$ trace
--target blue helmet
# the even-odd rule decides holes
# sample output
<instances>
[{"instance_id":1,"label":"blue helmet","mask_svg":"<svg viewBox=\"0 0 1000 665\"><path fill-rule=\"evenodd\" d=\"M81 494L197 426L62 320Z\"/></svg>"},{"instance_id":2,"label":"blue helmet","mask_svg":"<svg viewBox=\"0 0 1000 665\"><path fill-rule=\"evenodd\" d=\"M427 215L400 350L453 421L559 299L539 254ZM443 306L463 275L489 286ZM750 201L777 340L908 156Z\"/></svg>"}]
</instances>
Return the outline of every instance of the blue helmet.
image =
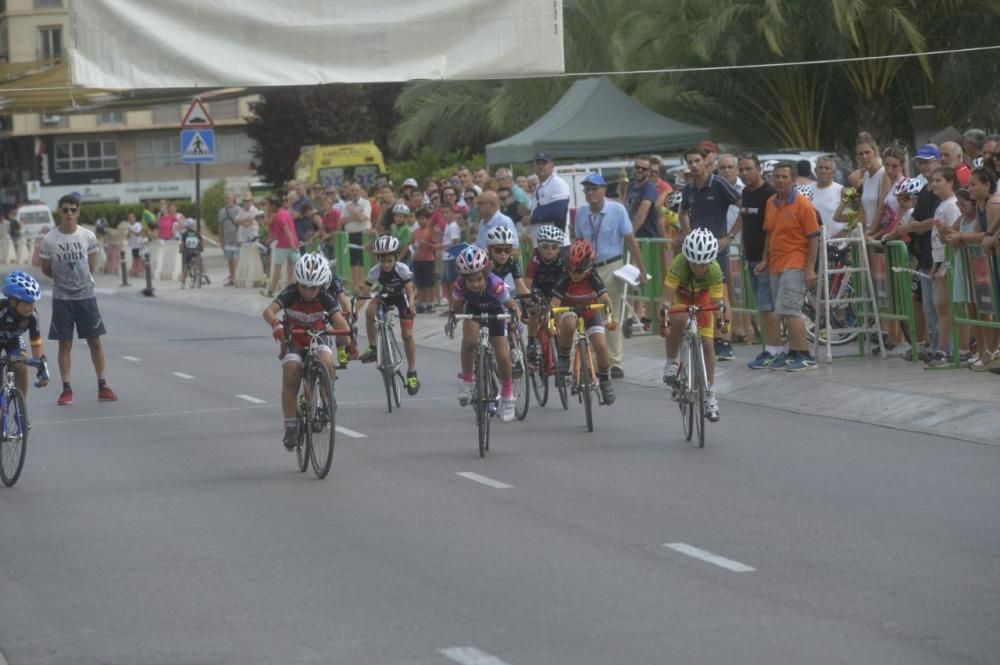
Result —
<instances>
[{"instance_id":1,"label":"blue helmet","mask_svg":"<svg viewBox=\"0 0 1000 665\"><path fill-rule=\"evenodd\" d=\"M9 272L4 281L3 294L8 297L12 297L24 302L33 303L41 298L41 289L39 284L35 278L28 274L20 271Z\"/></svg>"}]
</instances>

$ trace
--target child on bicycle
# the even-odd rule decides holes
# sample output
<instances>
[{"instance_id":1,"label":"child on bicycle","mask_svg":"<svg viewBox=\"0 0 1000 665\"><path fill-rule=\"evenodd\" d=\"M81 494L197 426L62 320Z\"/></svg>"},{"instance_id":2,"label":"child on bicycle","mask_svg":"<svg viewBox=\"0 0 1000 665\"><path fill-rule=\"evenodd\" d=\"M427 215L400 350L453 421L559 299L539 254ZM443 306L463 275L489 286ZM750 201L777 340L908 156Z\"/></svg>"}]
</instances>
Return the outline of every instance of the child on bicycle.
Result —
<instances>
[{"instance_id":1,"label":"child on bicycle","mask_svg":"<svg viewBox=\"0 0 1000 665\"><path fill-rule=\"evenodd\" d=\"M505 281L509 274L517 294L529 294L528 289L523 278L519 259L514 249L514 234L507 226L497 226L487 232L486 237L487 250L490 256L492 272Z\"/></svg>"},{"instance_id":2,"label":"child on bicycle","mask_svg":"<svg viewBox=\"0 0 1000 665\"><path fill-rule=\"evenodd\" d=\"M345 320L352 312L352 307L344 287L344 282L333 271L331 265L331 278L326 290L338 303L342 312L345 313ZM355 359L359 356L353 336L349 339L339 335L336 340L338 364L340 368L346 367L348 358ZM355 321L351 320L347 322L353 326Z\"/></svg>"},{"instance_id":3,"label":"child on bicycle","mask_svg":"<svg viewBox=\"0 0 1000 665\"><path fill-rule=\"evenodd\" d=\"M396 307L399 315L401 334L408 366L406 386L409 395L416 395L420 386L416 371L415 342L413 334L415 291L412 272L406 264L397 260L401 245L396 237L384 235L377 238L373 244L373 252L378 262L369 272L365 282L361 287L361 298L368 298L372 288L377 284L381 288L376 296L387 308ZM359 358L364 363L373 362L378 357L374 344L376 339L375 328L376 302L371 302L366 309L365 321L369 345Z\"/></svg>"},{"instance_id":4,"label":"child on bicycle","mask_svg":"<svg viewBox=\"0 0 1000 665\"><path fill-rule=\"evenodd\" d=\"M274 339L282 346L282 407L284 419L284 431L283 444L288 451L294 450L298 437L296 417L296 399L302 375L303 361L310 343L310 336L303 330L346 330L348 325L337 301L325 289L331 275L327 260L319 253L304 254L296 263L294 271L296 282L285 288L263 312L263 319L272 326ZM318 360L329 369L332 380L335 376L332 349L327 336L319 348ZM277 315L281 310L284 314L283 320Z\"/></svg>"},{"instance_id":5,"label":"child on bicycle","mask_svg":"<svg viewBox=\"0 0 1000 665\"><path fill-rule=\"evenodd\" d=\"M4 299L0 300L0 345L9 358L23 358L26 352L23 336L27 331L31 347L32 357L44 362L37 370L37 381L41 387L48 383L49 375L43 351L43 343L39 328L39 319L34 303L41 298L41 289L37 280L27 273L15 271L8 274L4 279L3 290ZM23 395L27 396L28 386L27 366L18 363L14 368L16 385Z\"/></svg>"},{"instance_id":6,"label":"child on bicycle","mask_svg":"<svg viewBox=\"0 0 1000 665\"><path fill-rule=\"evenodd\" d=\"M673 259L664 282L665 287L661 303L661 309L668 306L695 305L705 307L715 304L721 308L724 303L723 274L716 259L719 248L718 241L709 229L699 228L691 231L684 239L682 253ZM719 420L719 406L714 387L715 354L714 337L715 324L724 324L723 317L714 318L712 312L700 312L697 316L698 333L702 343L708 385L706 389L705 415L712 423ZM661 321L661 335L666 336L666 362L663 372L663 381L672 387L676 384L679 371L679 357L683 336L687 328L688 313L669 314L669 333L666 329L666 316Z\"/></svg>"},{"instance_id":7,"label":"child on bicycle","mask_svg":"<svg viewBox=\"0 0 1000 665\"><path fill-rule=\"evenodd\" d=\"M196 226L196 220L192 218L187 218L184 223L184 229L180 238L180 250L182 254L181 288L186 288L186 282L189 270L194 269L196 261L199 261L203 250L203 243L201 235L198 232Z\"/></svg>"},{"instance_id":8,"label":"child on bicycle","mask_svg":"<svg viewBox=\"0 0 1000 665\"><path fill-rule=\"evenodd\" d=\"M520 310L501 278L491 272L488 253L481 248L469 245L456 258L456 268L459 274L455 283L452 301L452 313L485 314L501 314L508 309L516 320L520 315ZM501 382L501 394L500 417L503 422L511 422L515 416L515 400L513 392L512 367L507 336L507 327L502 319L488 322L490 336L497 367L497 374ZM457 397L460 404L464 406L470 402L473 386L473 365L479 333L479 324L471 320L465 320L462 330L460 389Z\"/></svg>"},{"instance_id":9,"label":"child on bicycle","mask_svg":"<svg viewBox=\"0 0 1000 665\"><path fill-rule=\"evenodd\" d=\"M537 293L545 302L551 301L553 289L564 279L568 272L565 255L563 251L563 231L553 224L539 226L536 237L536 248L526 270L525 284L531 293ZM528 337L527 354L529 362L537 363L539 359L539 351L537 333L539 323L538 316L530 315L528 319Z\"/></svg>"},{"instance_id":10,"label":"child on bicycle","mask_svg":"<svg viewBox=\"0 0 1000 665\"><path fill-rule=\"evenodd\" d=\"M611 300L603 281L595 271L596 252L588 240L578 239L570 245L567 260L568 272L552 291L550 306L578 306L602 303L606 306L604 310L587 310L583 314L587 334L594 351L597 363L597 375L602 402L609 405L614 403L615 396L610 375L610 358L605 331L605 311L607 315L607 327L612 330L617 329L617 322L612 319ZM569 372L573 337L577 327L577 314L571 311L560 314L558 320L558 354L556 366L558 372L565 374Z\"/></svg>"}]
</instances>

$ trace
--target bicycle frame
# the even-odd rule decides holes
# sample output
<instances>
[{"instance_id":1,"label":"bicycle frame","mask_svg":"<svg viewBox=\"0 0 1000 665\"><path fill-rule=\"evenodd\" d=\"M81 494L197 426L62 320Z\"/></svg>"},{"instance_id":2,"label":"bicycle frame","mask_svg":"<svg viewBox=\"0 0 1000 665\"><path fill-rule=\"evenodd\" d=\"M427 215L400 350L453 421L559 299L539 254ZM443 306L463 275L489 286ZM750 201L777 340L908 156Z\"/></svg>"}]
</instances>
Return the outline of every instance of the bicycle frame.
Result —
<instances>
[{"instance_id":1,"label":"bicycle frame","mask_svg":"<svg viewBox=\"0 0 1000 665\"><path fill-rule=\"evenodd\" d=\"M597 311L606 309L604 303L597 303L584 306L564 306L554 307L550 309L549 335L557 335L555 315L570 312L577 314L577 319L573 345L575 350L571 373L574 388L582 386L596 386L597 382L593 352L585 326L583 313L587 311ZM581 366L584 353L588 358L589 376L581 377ZM587 381L582 381L584 377Z\"/></svg>"},{"instance_id":2,"label":"bicycle frame","mask_svg":"<svg viewBox=\"0 0 1000 665\"><path fill-rule=\"evenodd\" d=\"M496 369L496 360L489 332L488 324L491 319L507 321L511 319L510 314L454 314L455 320L473 320L479 324L479 329L476 350L477 356L484 352L488 361L488 381L480 381L483 377L478 375L474 376L474 385L477 390L482 382L485 387L488 383L489 398L477 394L480 401L495 404L499 399L501 386Z\"/></svg>"}]
</instances>

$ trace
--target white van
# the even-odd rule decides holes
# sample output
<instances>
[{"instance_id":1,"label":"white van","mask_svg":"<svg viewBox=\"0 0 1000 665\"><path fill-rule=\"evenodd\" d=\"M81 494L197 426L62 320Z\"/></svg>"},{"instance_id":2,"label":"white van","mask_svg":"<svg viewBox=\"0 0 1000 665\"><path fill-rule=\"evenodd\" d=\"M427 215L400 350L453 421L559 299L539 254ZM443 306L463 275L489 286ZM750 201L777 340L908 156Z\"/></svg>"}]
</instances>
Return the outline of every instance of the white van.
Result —
<instances>
[{"instance_id":1,"label":"white van","mask_svg":"<svg viewBox=\"0 0 1000 665\"><path fill-rule=\"evenodd\" d=\"M26 205L19 208L17 212L17 219L20 224L22 237L27 240L35 240L41 237L46 233L57 225L54 219L50 208L46 205ZM41 231L44 227L45 231Z\"/></svg>"}]
</instances>

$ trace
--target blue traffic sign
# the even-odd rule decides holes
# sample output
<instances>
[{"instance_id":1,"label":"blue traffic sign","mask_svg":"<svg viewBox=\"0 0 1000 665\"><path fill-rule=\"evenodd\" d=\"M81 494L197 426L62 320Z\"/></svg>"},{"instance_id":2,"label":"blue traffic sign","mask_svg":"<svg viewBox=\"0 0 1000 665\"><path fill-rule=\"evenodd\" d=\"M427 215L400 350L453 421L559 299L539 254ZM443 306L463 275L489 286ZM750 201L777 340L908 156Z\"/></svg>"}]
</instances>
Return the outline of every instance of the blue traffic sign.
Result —
<instances>
[{"instance_id":1,"label":"blue traffic sign","mask_svg":"<svg viewBox=\"0 0 1000 665\"><path fill-rule=\"evenodd\" d=\"M180 141L182 162L187 163L203 163L215 161L215 135L213 129L197 128L199 129L182 129Z\"/></svg>"}]
</instances>

